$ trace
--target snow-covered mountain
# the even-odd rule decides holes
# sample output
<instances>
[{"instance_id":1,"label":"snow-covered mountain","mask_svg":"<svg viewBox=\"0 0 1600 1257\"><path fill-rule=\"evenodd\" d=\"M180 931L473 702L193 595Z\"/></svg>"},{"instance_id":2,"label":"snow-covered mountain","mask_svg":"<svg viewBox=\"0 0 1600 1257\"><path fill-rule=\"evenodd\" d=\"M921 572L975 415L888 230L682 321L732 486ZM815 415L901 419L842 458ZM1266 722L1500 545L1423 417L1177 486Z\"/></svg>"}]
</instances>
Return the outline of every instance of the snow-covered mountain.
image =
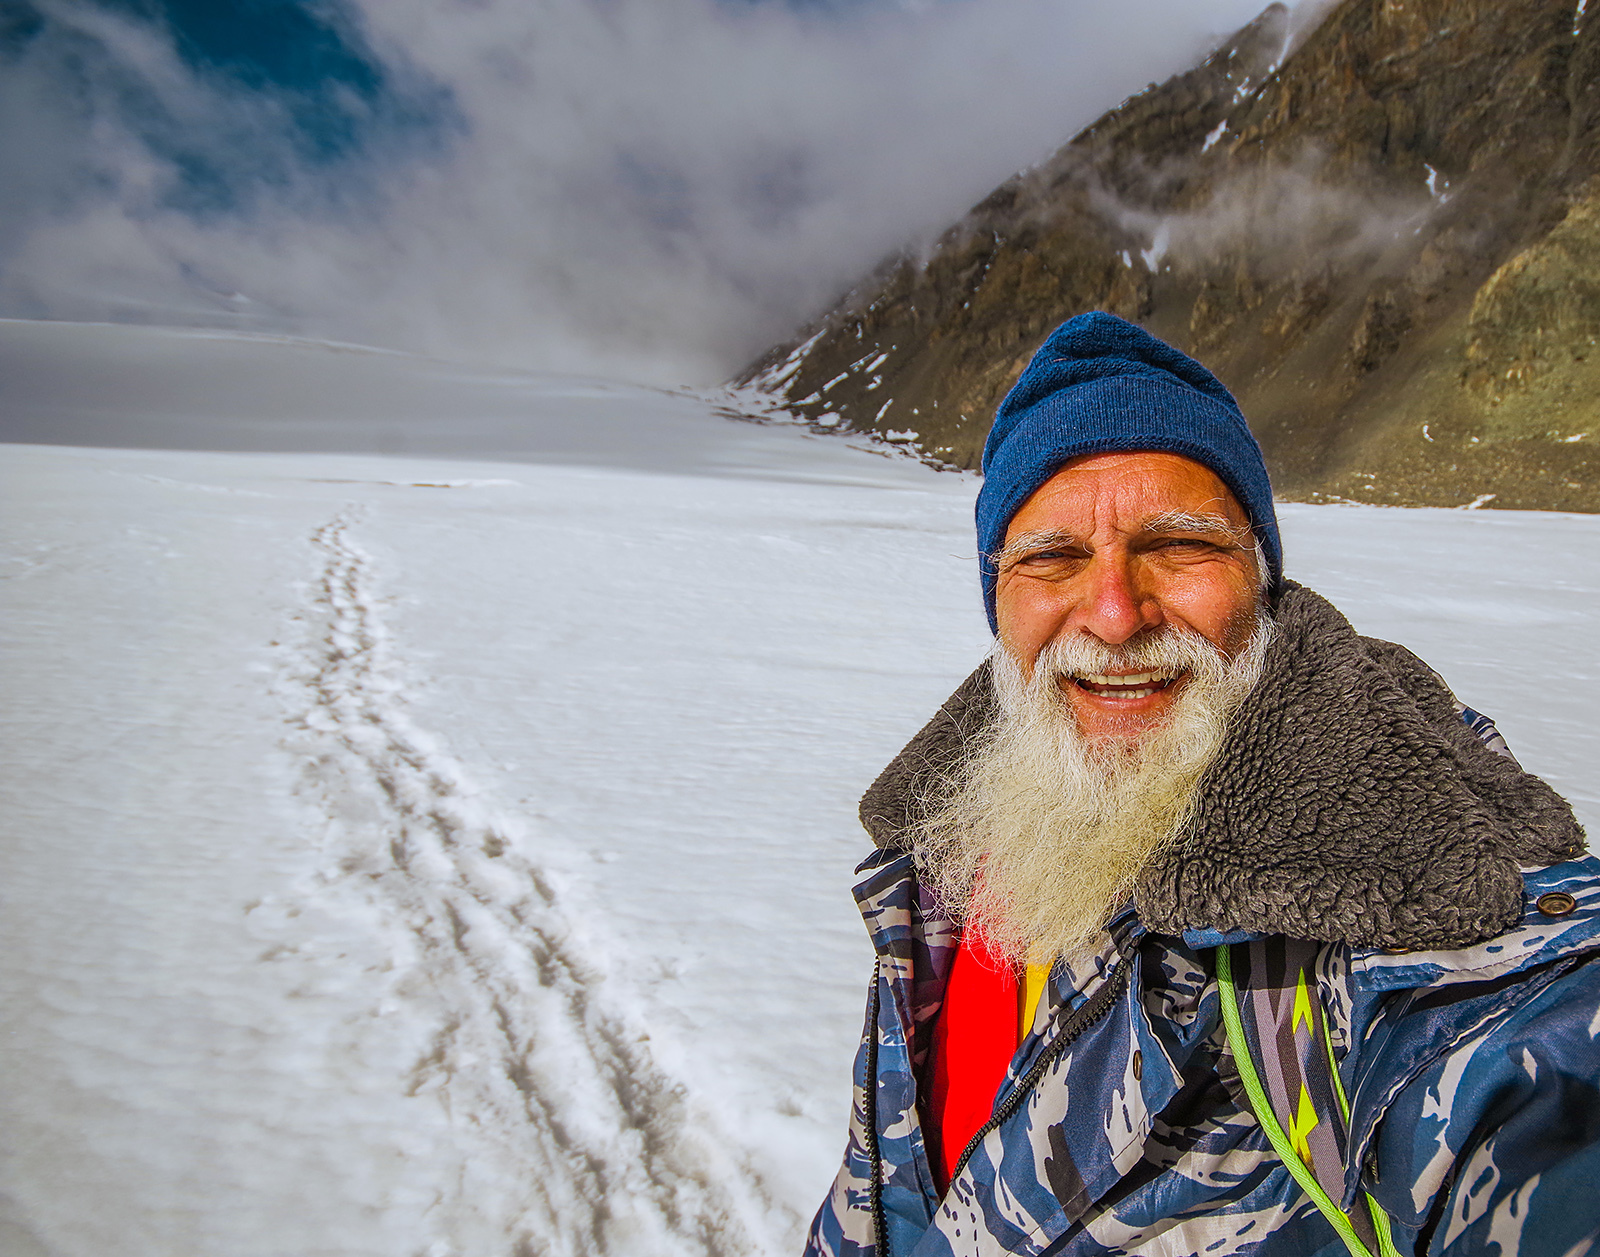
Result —
<instances>
[{"instance_id":1,"label":"snow-covered mountain","mask_svg":"<svg viewBox=\"0 0 1600 1257\"><path fill-rule=\"evenodd\" d=\"M426 359L295 340L99 326L0 324L0 403L10 439L80 443L0 445L0 545L4 811L0 823L0 1252L7 1257L220 1257L790 1253L837 1162L869 953L847 889L867 841L853 819L855 797L987 648L969 533L974 480L798 427L730 420L712 401L589 380L474 370ZM1535 513L1284 506L1288 571L1332 598L1366 631L1408 643L1442 671L1466 702L1495 716L1520 756L1599 822L1600 517Z\"/></svg>"},{"instance_id":2,"label":"snow-covered mountain","mask_svg":"<svg viewBox=\"0 0 1600 1257\"><path fill-rule=\"evenodd\" d=\"M1078 312L1099 307L1136 321L1204 361L1238 397L1262 444L1278 490L1299 500L1457 506L1483 497L1512 508L1600 511L1600 355L1600 13L1585 0L1342 0L1270 6L1199 65L1133 97L996 187L930 245L918 239L861 276L834 309L750 366L743 378L760 382L809 418L861 432L895 433L944 463L975 468L997 403L1052 328Z\"/></svg>"}]
</instances>

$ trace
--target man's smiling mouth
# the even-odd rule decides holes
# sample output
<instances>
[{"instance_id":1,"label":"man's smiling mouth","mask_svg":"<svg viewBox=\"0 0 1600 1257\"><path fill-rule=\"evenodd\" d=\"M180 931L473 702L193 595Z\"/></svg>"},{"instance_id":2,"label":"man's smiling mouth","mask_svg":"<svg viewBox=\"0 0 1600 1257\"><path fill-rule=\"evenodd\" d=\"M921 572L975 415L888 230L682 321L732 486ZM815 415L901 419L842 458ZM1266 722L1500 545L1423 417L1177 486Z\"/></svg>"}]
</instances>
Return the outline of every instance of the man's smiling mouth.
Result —
<instances>
[{"instance_id":1,"label":"man's smiling mouth","mask_svg":"<svg viewBox=\"0 0 1600 1257\"><path fill-rule=\"evenodd\" d=\"M1171 687L1186 675L1186 670L1168 669L1119 675L1107 674L1093 674L1073 675L1066 678L1080 689L1096 697L1129 700L1145 698Z\"/></svg>"}]
</instances>

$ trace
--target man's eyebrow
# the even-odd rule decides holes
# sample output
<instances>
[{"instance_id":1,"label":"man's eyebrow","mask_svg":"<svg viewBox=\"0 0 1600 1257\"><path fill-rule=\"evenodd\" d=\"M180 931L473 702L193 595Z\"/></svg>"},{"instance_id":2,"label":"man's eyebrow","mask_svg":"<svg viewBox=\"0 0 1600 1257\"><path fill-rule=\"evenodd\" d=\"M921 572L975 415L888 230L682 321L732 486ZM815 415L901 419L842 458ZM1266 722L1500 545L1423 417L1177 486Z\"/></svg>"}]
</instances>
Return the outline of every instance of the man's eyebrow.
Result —
<instances>
[{"instance_id":1,"label":"man's eyebrow","mask_svg":"<svg viewBox=\"0 0 1600 1257\"><path fill-rule=\"evenodd\" d=\"M992 556L993 565L997 570L1001 570L1025 557L1033 551L1060 547L1067 548L1079 546L1081 542L1075 535L1063 530L1034 530L1022 533L1008 541L1006 545Z\"/></svg>"},{"instance_id":2,"label":"man's eyebrow","mask_svg":"<svg viewBox=\"0 0 1600 1257\"><path fill-rule=\"evenodd\" d=\"M1194 513L1174 510L1162 513L1145 521L1142 527L1144 532L1157 535L1191 533L1214 536L1221 535L1237 546L1247 547L1253 544L1251 529L1239 526L1221 514Z\"/></svg>"},{"instance_id":3,"label":"man's eyebrow","mask_svg":"<svg viewBox=\"0 0 1600 1257\"><path fill-rule=\"evenodd\" d=\"M1249 527L1242 527L1220 514L1198 513L1175 510L1161 513L1145 521L1141 527L1146 534L1161 535L1195 534L1221 538L1241 549L1252 549L1256 543ZM1036 551L1057 548L1079 548L1085 544L1078 536L1065 530L1030 530L1014 537L1003 547L989 556L995 571L1003 571Z\"/></svg>"}]
</instances>

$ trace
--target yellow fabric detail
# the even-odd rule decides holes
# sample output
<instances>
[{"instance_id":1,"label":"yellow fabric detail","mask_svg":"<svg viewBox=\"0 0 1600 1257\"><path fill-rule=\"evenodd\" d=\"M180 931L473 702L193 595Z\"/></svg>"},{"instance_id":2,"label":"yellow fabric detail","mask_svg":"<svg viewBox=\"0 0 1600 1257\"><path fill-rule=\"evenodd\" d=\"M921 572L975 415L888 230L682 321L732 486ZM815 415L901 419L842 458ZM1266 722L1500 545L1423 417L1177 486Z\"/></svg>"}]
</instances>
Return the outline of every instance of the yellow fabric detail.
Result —
<instances>
[{"instance_id":1,"label":"yellow fabric detail","mask_svg":"<svg viewBox=\"0 0 1600 1257\"><path fill-rule=\"evenodd\" d=\"M1051 965L1028 963L1025 969L1023 989L1023 998L1020 1010L1019 1038L1025 1038L1031 1030L1037 1008L1048 981Z\"/></svg>"},{"instance_id":2,"label":"yellow fabric detail","mask_svg":"<svg viewBox=\"0 0 1600 1257\"><path fill-rule=\"evenodd\" d=\"M1305 969L1301 969L1298 977L1291 1020L1291 1033L1297 1032L1303 1019L1309 1031L1315 1028Z\"/></svg>"},{"instance_id":3,"label":"yellow fabric detail","mask_svg":"<svg viewBox=\"0 0 1600 1257\"><path fill-rule=\"evenodd\" d=\"M1318 1124L1319 1120L1314 1108L1307 1088L1302 1084L1299 1100L1298 1111L1291 1119L1289 1133L1291 1145L1304 1162L1309 1165L1312 1159L1308 1141L1309 1134Z\"/></svg>"}]
</instances>

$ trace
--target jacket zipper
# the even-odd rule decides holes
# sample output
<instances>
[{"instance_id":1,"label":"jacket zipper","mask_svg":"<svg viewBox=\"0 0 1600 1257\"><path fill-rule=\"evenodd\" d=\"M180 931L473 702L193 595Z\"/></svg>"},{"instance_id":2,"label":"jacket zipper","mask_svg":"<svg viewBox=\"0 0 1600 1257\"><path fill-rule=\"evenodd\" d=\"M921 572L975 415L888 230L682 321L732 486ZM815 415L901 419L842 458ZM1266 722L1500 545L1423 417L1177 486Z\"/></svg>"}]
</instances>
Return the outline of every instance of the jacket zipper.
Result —
<instances>
[{"instance_id":1,"label":"jacket zipper","mask_svg":"<svg viewBox=\"0 0 1600 1257\"><path fill-rule=\"evenodd\" d=\"M960 1175L986 1136L1005 1122L1019 1107L1053 1061L1090 1027L1107 1014L1127 987L1130 961L1125 958L1119 961L1096 994L1066 1019L1054 1040L1047 1045L1011 1093L966 1145L951 1174L951 1183Z\"/></svg>"},{"instance_id":2,"label":"jacket zipper","mask_svg":"<svg viewBox=\"0 0 1600 1257\"><path fill-rule=\"evenodd\" d=\"M865 1109L864 1118L867 1156L871 1167L871 1179L869 1189L870 1219L875 1257L888 1257L883 1215L882 1180L877 1114L877 1070L881 973L882 963L880 957L875 960L868 1014L867 1059L865 1065Z\"/></svg>"}]
</instances>

